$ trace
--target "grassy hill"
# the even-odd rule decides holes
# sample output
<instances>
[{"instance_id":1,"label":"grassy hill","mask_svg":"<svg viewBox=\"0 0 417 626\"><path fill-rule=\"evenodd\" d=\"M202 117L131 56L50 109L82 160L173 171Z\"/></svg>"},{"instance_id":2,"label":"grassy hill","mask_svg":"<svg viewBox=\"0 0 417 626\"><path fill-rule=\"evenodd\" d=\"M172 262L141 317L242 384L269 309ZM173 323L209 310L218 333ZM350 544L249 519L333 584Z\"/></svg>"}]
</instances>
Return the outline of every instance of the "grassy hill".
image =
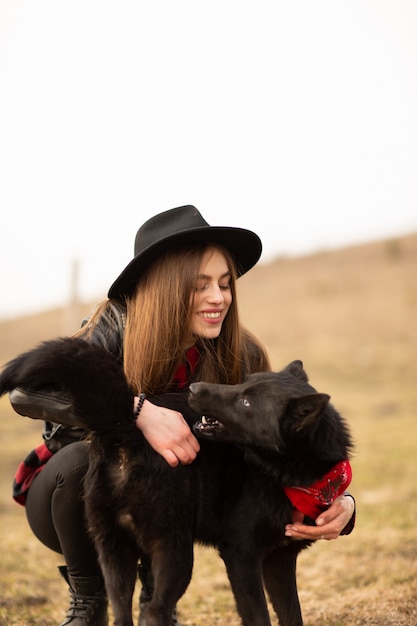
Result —
<instances>
[{"instance_id":1,"label":"grassy hill","mask_svg":"<svg viewBox=\"0 0 417 626\"><path fill-rule=\"evenodd\" d=\"M357 500L358 520L354 534L333 542L320 542L300 558L299 587L306 626L397 625L416 626L417 584L417 512L416 457L417 423L417 233L409 236L295 258L278 258L267 264L260 264L238 282L242 321L267 345L275 370L296 358L302 359L312 384L320 391L331 394L334 405L349 419L356 443L352 490ZM42 624L50 626L58 623L66 604L66 591L56 573L55 565L63 561L39 545L27 528L23 510L10 500L10 485L15 467L22 456L38 442L41 425L15 415L4 398L0 403L1 468L0 501L2 532L0 538L0 625ZM193 582L181 603L183 622L188 626L201 624L237 626L238 622L223 567L213 551L198 548ZM83 303L78 311L56 310L0 323L0 363L42 340L75 331L81 318L92 309L93 303Z\"/></svg>"}]
</instances>

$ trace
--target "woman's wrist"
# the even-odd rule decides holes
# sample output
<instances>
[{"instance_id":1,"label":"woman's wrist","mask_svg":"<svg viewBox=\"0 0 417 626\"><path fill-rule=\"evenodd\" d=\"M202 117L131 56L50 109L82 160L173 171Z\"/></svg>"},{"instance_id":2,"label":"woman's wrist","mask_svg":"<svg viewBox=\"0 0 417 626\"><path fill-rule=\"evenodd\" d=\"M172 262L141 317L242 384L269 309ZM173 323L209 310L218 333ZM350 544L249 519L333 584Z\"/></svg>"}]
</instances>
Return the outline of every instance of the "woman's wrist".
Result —
<instances>
[{"instance_id":1,"label":"woman's wrist","mask_svg":"<svg viewBox=\"0 0 417 626\"><path fill-rule=\"evenodd\" d=\"M135 397L134 402L134 411L133 418L135 423L137 423L137 421L143 407L143 405L146 399L146 394L144 393L140 393L138 397Z\"/></svg>"}]
</instances>

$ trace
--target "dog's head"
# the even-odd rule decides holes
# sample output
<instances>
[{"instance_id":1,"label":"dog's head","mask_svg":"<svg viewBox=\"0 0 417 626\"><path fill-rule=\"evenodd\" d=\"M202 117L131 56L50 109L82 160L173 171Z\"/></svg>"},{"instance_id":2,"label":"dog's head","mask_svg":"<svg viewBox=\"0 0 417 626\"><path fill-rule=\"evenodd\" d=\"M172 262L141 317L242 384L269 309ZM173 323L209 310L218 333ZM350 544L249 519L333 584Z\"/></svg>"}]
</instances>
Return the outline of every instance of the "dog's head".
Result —
<instances>
[{"instance_id":1,"label":"dog's head","mask_svg":"<svg viewBox=\"0 0 417 626\"><path fill-rule=\"evenodd\" d=\"M203 382L193 383L190 387L189 405L204 416L193 428L199 438L215 438L219 441L225 441L239 445L267 449L282 452L290 452L294 442L298 442L304 438L310 438L329 406L330 396L316 391L309 383L301 361L295 361L279 372L256 373L248 376L243 383L235 385L212 384Z\"/></svg>"}]
</instances>

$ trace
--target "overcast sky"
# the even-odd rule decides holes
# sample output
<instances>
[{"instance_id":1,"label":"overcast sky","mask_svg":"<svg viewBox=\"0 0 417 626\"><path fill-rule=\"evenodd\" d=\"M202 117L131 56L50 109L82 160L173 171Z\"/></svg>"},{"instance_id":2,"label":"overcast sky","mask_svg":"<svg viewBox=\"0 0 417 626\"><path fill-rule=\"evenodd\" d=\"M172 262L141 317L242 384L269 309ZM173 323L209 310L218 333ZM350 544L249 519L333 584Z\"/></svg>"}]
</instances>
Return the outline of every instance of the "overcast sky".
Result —
<instances>
[{"instance_id":1,"label":"overcast sky","mask_svg":"<svg viewBox=\"0 0 417 626\"><path fill-rule=\"evenodd\" d=\"M100 298L133 255L133 239L140 224L157 212L184 204L195 204L211 224L248 227L259 233L264 243L264 262L283 254L298 254L417 231L417 2L413 0L258 0L166 1L47 0L0 0L0 319L63 304L68 297L71 261L80 262L80 294L83 299Z\"/></svg>"}]
</instances>

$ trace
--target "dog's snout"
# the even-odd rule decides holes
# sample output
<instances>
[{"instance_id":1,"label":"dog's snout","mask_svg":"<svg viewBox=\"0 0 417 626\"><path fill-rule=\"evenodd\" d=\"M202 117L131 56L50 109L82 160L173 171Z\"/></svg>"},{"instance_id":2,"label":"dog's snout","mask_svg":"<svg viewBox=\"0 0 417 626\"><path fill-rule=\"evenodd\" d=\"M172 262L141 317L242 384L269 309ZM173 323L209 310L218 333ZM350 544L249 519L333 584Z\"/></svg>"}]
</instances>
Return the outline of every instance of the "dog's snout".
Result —
<instances>
[{"instance_id":1,"label":"dog's snout","mask_svg":"<svg viewBox=\"0 0 417 626\"><path fill-rule=\"evenodd\" d=\"M195 395L198 391L199 385L199 383L191 383L189 387L189 390L191 395Z\"/></svg>"}]
</instances>

